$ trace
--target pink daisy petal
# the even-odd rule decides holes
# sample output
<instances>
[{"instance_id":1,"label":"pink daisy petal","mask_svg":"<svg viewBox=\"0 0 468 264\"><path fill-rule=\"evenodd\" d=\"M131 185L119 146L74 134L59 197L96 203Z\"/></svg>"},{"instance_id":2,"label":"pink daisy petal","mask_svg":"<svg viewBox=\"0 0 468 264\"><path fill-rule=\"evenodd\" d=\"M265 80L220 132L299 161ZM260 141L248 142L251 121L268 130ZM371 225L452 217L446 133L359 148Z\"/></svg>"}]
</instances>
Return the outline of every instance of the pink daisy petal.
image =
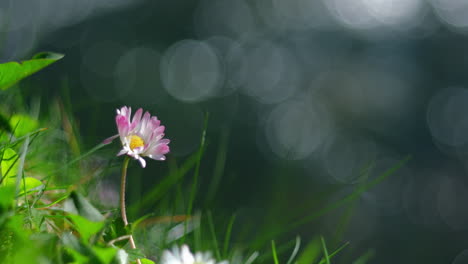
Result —
<instances>
[{"instance_id":1,"label":"pink daisy petal","mask_svg":"<svg viewBox=\"0 0 468 264\"><path fill-rule=\"evenodd\" d=\"M124 106L116 110L117 114L115 119L119 134L111 137L103 141L104 144L108 144L114 139L119 136L123 147L118 154L119 156L125 154L139 161L142 167L146 167L146 162L143 157L148 157L157 160L165 160L165 156L170 150L169 146L170 140L166 139L163 139L164 135L165 127L161 125L161 121L155 116L151 116L147 110L143 115L143 109L139 108L135 113L133 117L131 115L131 107Z\"/></svg>"},{"instance_id":2,"label":"pink daisy petal","mask_svg":"<svg viewBox=\"0 0 468 264\"><path fill-rule=\"evenodd\" d=\"M139 108L135 113L133 118L131 122L130 130L132 130L136 128L140 123L142 114L143 113L143 109L141 108Z\"/></svg>"},{"instance_id":3,"label":"pink daisy petal","mask_svg":"<svg viewBox=\"0 0 468 264\"><path fill-rule=\"evenodd\" d=\"M119 134L117 134L115 135L110 137L104 140L103 140L102 144L106 144L104 145L108 144L112 143L112 142L115 138L119 137Z\"/></svg>"}]
</instances>

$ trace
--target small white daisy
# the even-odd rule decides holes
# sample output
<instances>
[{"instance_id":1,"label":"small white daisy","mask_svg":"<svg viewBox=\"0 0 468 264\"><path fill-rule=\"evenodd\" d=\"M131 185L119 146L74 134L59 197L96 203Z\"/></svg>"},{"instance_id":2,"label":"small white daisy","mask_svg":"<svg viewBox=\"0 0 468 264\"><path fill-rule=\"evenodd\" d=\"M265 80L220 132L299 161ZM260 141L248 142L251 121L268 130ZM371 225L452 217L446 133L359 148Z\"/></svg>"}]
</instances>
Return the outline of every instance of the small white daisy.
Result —
<instances>
[{"instance_id":1,"label":"small white daisy","mask_svg":"<svg viewBox=\"0 0 468 264\"><path fill-rule=\"evenodd\" d=\"M187 245L183 245L180 247L174 247L171 251L166 249L163 253L160 264L229 264L228 261L217 262L214 260L209 252L202 253L200 252L196 252L195 255L191 253L189 248Z\"/></svg>"}]
</instances>

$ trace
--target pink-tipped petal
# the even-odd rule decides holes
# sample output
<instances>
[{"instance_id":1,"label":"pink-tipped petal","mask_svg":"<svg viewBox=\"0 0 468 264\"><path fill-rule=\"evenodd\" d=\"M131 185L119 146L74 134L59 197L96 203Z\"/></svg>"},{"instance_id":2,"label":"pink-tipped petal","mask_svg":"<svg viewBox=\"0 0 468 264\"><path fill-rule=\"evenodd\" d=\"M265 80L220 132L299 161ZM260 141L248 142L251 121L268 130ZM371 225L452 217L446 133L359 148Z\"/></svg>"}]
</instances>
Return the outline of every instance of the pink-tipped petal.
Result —
<instances>
[{"instance_id":1,"label":"pink-tipped petal","mask_svg":"<svg viewBox=\"0 0 468 264\"><path fill-rule=\"evenodd\" d=\"M151 154L155 156L159 155L163 155L169 152L169 146L165 144L160 144L156 145L151 153Z\"/></svg>"},{"instance_id":2,"label":"pink-tipped petal","mask_svg":"<svg viewBox=\"0 0 468 264\"><path fill-rule=\"evenodd\" d=\"M119 134L112 136L104 140L103 140L102 144L106 144L105 145L112 143L112 142L115 138L119 137Z\"/></svg>"},{"instance_id":3,"label":"pink-tipped petal","mask_svg":"<svg viewBox=\"0 0 468 264\"><path fill-rule=\"evenodd\" d=\"M159 126L154 132L156 134L160 134L164 133L165 129L165 126L161 125L163 126Z\"/></svg>"},{"instance_id":4,"label":"pink-tipped petal","mask_svg":"<svg viewBox=\"0 0 468 264\"><path fill-rule=\"evenodd\" d=\"M141 109L140 107L135 113L131 122L130 130L132 130L136 128L140 123L143 111L142 107Z\"/></svg>"},{"instance_id":5,"label":"pink-tipped petal","mask_svg":"<svg viewBox=\"0 0 468 264\"><path fill-rule=\"evenodd\" d=\"M129 127L129 123L127 117L123 115L117 115L116 118L116 122L117 126L120 136L125 136L128 132Z\"/></svg>"},{"instance_id":6,"label":"pink-tipped petal","mask_svg":"<svg viewBox=\"0 0 468 264\"><path fill-rule=\"evenodd\" d=\"M149 121L151 116L149 112L145 112L145 113L142 119L141 120L139 130L141 135L142 134L146 134L147 130L147 125Z\"/></svg>"},{"instance_id":7,"label":"pink-tipped petal","mask_svg":"<svg viewBox=\"0 0 468 264\"><path fill-rule=\"evenodd\" d=\"M159 144L166 144L166 145L170 143L170 140L168 139L161 139L160 141L159 139Z\"/></svg>"}]
</instances>

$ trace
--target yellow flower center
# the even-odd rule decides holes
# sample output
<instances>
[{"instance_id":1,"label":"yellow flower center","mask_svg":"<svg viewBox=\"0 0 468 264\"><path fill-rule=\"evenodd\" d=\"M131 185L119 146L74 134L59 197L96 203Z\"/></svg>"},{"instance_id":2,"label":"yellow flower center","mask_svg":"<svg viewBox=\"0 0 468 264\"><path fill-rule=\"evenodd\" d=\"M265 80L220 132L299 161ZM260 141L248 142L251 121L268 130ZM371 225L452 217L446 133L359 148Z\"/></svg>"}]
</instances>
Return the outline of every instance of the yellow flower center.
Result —
<instances>
[{"instance_id":1,"label":"yellow flower center","mask_svg":"<svg viewBox=\"0 0 468 264\"><path fill-rule=\"evenodd\" d=\"M136 148L138 148L144 146L144 140L140 137L136 135L132 135L131 137L130 135L130 149L133 150Z\"/></svg>"}]
</instances>

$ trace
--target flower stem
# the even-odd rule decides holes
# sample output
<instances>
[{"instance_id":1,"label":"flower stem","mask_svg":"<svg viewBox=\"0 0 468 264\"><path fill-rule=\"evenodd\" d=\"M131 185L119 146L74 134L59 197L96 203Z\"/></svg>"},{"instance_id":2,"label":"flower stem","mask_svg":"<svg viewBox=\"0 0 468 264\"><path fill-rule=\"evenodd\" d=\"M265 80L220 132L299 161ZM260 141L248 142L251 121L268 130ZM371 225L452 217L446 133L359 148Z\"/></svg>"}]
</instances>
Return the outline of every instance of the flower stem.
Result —
<instances>
[{"instance_id":1,"label":"flower stem","mask_svg":"<svg viewBox=\"0 0 468 264\"><path fill-rule=\"evenodd\" d=\"M128 226L128 222L126 214L125 196L126 186L126 178L127 170L130 158L126 156L123 163L121 181L120 196L120 200L121 216L125 227ZM129 235L129 240L131 249L136 249L136 245L134 240L132 234ZM138 264L142 264L141 263L139 259L135 260Z\"/></svg>"}]
</instances>

